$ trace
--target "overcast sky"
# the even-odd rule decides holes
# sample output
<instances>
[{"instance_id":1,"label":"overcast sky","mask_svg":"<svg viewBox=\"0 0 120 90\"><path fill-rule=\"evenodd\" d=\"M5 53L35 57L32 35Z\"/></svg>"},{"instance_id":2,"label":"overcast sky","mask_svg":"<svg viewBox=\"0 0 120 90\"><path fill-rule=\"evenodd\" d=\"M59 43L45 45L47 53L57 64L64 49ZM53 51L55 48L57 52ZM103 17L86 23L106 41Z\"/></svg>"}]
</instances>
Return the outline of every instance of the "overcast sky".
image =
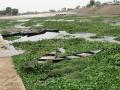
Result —
<instances>
[{"instance_id":1,"label":"overcast sky","mask_svg":"<svg viewBox=\"0 0 120 90\"><path fill-rule=\"evenodd\" d=\"M57 10L64 7L71 8L73 8L77 6L78 5L83 6L87 4L90 0L0 0L0 10L4 9L9 6L9 7L16 8L17 8L21 11L19 12L34 11L46 11L50 9L55 9ZM110 1L114 1L112 0L96 0L98 1L105 2Z\"/></svg>"}]
</instances>

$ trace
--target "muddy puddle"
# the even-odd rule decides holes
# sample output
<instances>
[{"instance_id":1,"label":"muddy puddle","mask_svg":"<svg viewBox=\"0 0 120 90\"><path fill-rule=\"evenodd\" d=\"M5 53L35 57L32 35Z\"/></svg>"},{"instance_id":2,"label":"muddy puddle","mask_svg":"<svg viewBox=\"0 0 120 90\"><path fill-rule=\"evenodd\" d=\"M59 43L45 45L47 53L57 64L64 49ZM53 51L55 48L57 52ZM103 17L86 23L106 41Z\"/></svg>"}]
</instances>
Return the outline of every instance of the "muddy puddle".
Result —
<instances>
[{"instance_id":1,"label":"muddy puddle","mask_svg":"<svg viewBox=\"0 0 120 90\"><path fill-rule=\"evenodd\" d=\"M96 34L92 33L76 33L70 34L72 33L68 33L65 31L60 31L58 32L47 32L43 34L36 35L28 37L29 36L24 36L18 39L11 41L7 41L10 43L20 42L33 41L38 41L48 39L65 39L78 38L82 38L88 41L95 41L104 42L108 42L120 44L120 41L115 40L116 38L117 37L109 36L104 36L100 38L94 39L95 38L90 38L96 36Z\"/></svg>"}]
</instances>

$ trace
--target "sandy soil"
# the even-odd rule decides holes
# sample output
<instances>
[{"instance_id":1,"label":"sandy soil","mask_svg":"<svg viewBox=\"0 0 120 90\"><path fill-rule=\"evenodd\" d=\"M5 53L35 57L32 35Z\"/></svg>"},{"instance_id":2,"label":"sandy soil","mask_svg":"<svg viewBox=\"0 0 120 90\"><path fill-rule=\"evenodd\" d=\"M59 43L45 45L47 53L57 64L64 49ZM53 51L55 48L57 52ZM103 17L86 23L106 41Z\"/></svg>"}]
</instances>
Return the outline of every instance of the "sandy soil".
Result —
<instances>
[{"instance_id":1,"label":"sandy soil","mask_svg":"<svg viewBox=\"0 0 120 90\"><path fill-rule=\"evenodd\" d=\"M97 7L85 8L81 8L81 9L77 11L79 15L120 15L120 5L103 5L105 6Z\"/></svg>"}]
</instances>

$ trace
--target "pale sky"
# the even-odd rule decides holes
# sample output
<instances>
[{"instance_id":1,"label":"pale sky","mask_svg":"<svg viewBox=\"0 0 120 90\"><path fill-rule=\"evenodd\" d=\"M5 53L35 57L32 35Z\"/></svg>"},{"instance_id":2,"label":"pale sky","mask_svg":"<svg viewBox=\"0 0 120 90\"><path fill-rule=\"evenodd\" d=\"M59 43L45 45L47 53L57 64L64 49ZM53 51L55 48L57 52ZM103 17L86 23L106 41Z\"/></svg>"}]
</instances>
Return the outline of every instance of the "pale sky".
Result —
<instances>
[{"instance_id":1,"label":"pale sky","mask_svg":"<svg viewBox=\"0 0 120 90\"><path fill-rule=\"evenodd\" d=\"M76 7L78 5L83 6L87 4L90 0L0 0L0 10L4 9L9 6L10 7L19 9L20 12L33 11L48 11L50 9L55 9L57 10L63 8L63 7L72 8ZM114 1L112 0L95 0L98 1L105 2L110 1Z\"/></svg>"}]
</instances>

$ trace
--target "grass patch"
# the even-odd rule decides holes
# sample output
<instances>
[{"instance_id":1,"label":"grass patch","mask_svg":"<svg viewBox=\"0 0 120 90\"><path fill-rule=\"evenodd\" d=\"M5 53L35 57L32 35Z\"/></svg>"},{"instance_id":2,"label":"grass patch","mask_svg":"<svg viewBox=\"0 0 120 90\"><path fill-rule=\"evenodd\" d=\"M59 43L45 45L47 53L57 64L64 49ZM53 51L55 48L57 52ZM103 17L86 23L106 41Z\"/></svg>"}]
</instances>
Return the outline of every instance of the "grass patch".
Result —
<instances>
[{"instance_id":1,"label":"grass patch","mask_svg":"<svg viewBox=\"0 0 120 90\"><path fill-rule=\"evenodd\" d=\"M14 40L19 39L19 37L13 36L9 37L6 37L3 39L8 40Z\"/></svg>"},{"instance_id":2,"label":"grass patch","mask_svg":"<svg viewBox=\"0 0 120 90\"><path fill-rule=\"evenodd\" d=\"M16 23L16 21L10 20L0 20L0 29L5 29L9 27L14 26Z\"/></svg>"}]
</instances>

